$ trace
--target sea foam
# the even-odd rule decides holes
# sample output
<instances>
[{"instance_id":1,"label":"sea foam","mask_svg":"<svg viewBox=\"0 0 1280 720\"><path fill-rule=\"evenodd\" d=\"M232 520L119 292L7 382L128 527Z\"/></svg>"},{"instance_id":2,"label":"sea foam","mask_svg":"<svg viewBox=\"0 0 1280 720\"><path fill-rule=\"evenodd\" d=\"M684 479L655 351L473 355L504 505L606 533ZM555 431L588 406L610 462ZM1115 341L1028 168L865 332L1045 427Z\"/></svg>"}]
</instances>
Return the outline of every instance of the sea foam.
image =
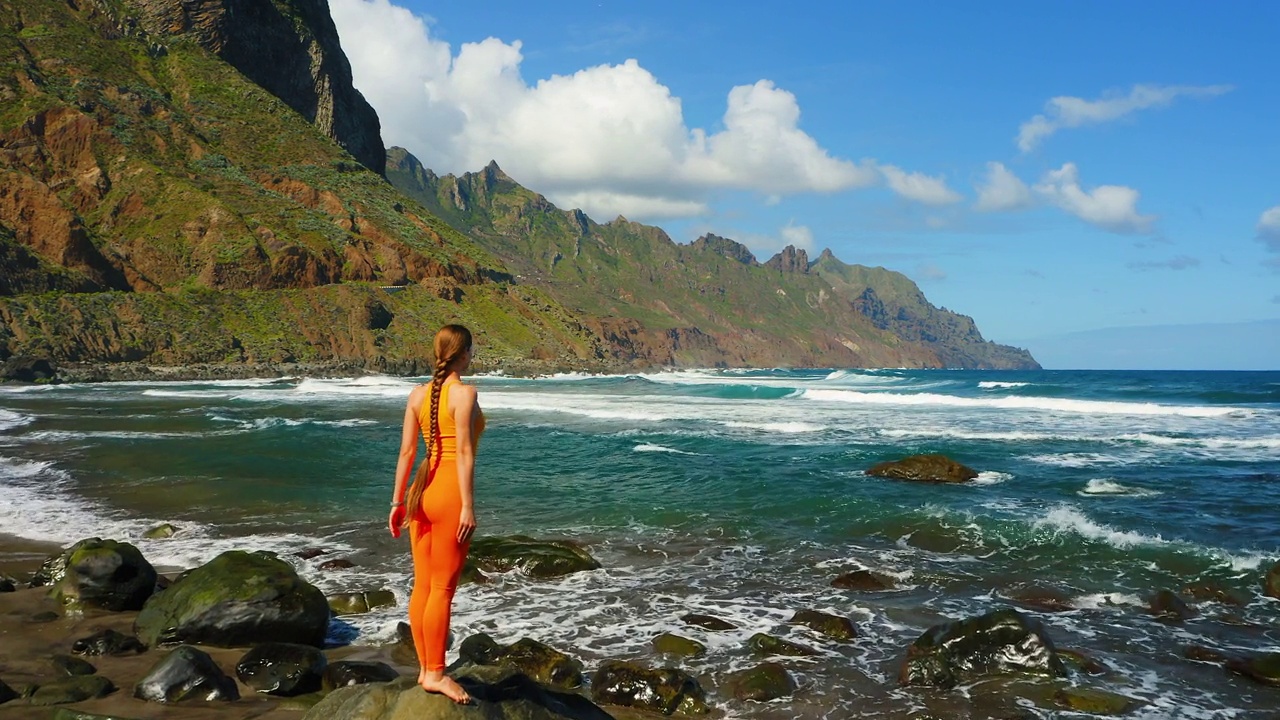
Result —
<instances>
[{"instance_id":1,"label":"sea foam","mask_svg":"<svg viewBox=\"0 0 1280 720\"><path fill-rule=\"evenodd\" d=\"M858 391L810 388L803 393L806 400L874 405L926 406L946 406L950 407L1007 409L1091 414L1202 417L1206 418L1247 415L1251 412L1241 408L1228 407L1163 405L1152 403L1138 403L1024 396L988 398L973 398L933 393L867 393Z\"/></svg>"}]
</instances>

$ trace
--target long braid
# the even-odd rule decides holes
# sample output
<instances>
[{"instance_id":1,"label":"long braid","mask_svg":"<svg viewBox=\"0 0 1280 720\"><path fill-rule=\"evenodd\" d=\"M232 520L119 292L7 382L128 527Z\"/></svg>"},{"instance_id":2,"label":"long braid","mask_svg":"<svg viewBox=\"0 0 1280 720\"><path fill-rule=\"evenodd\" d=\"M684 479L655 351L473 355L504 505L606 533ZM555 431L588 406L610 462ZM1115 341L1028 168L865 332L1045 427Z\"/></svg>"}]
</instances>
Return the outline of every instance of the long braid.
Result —
<instances>
[{"instance_id":1,"label":"long braid","mask_svg":"<svg viewBox=\"0 0 1280 720\"><path fill-rule=\"evenodd\" d=\"M443 441L439 425L439 402L443 384L449 373L449 368L459 353L448 356L438 353L433 374L431 391L429 431L426 444L426 457L419 465L412 485L406 498L405 525L416 516L421 505L421 500L430 478L433 457L439 458Z\"/></svg>"}]
</instances>

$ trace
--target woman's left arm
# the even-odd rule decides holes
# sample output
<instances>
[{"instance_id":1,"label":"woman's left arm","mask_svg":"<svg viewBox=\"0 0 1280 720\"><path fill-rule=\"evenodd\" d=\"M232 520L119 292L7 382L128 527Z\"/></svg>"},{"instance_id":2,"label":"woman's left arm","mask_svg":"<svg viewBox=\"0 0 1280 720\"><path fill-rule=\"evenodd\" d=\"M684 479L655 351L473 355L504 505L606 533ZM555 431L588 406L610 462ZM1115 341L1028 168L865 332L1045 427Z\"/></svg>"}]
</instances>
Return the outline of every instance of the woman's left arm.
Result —
<instances>
[{"instance_id":1,"label":"woman's left arm","mask_svg":"<svg viewBox=\"0 0 1280 720\"><path fill-rule=\"evenodd\" d=\"M476 439L472 423L478 412L478 395L475 388L461 383L451 386L450 406L456 425L456 438L457 448L456 467L461 500L461 508L457 538L460 544L469 540L475 529L474 502L474 473L476 449Z\"/></svg>"}]
</instances>

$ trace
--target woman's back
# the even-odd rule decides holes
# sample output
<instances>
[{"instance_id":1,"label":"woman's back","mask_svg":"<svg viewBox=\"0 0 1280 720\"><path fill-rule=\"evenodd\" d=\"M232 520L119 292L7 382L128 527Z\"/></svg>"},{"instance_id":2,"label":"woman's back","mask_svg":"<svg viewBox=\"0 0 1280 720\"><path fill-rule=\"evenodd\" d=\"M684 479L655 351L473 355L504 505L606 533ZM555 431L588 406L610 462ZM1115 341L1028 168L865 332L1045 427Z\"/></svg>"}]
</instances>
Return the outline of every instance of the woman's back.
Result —
<instances>
[{"instance_id":1,"label":"woman's back","mask_svg":"<svg viewBox=\"0 0 1280 720\"><path fill-rule=\"evenodd\" d=\"M431 411L429 395L424 401L419 413L419 420L424 440L428 443L433 461L440 460L455 460L457 455L457 427L449 405L450 389L459 381L446 381L440 389L438 413L439 435L436 445L431 445ZM485 427L485 420L482 412L477 408L472 421L472 436L477 446Z\"/></svg>"}]
</instances>

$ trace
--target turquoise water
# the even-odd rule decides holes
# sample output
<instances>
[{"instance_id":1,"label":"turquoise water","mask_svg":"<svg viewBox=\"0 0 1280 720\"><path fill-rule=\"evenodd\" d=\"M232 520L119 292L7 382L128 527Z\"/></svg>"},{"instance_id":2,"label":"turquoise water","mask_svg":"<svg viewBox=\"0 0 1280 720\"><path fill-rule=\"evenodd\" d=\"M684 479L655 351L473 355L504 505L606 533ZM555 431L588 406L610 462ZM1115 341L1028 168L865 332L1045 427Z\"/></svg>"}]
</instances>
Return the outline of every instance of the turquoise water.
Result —
<instances>
[{"instance_id":1,"label":"turquoise water","mask_svg":"<svg viewBox=\"0 0 1280 720\"><path fill-rule=\"evenodd\" d=\"M906 646L931 624L1008 604L1027 584L1052 588L1078 609L1041 615L1059 646L1083 649L1114 669L1113 675L1085 682L1145 701L1140 717L1247 717L1280 705L1280 693L1179 658L1189 642L1237 653L1280 649L1280 602L1261 596L1260 578L1280 552L1280 373L876 371L691 371L621 377L475 378L489 422L476 470L479 532L577 538L606 568L555 582L534 582L514 574L458 593L454 629L461 635L483 630L505 642L529 635L593 664L616 657L655 662L648 641L668 629L705 641L712 651L689 666L713 684L721 674L756 662L741 645L755 631L769 632L825 650L818 660L788 662L806 687L791 700L757 706L716 699L733 717L846 717L918 707L922 693L892 684ZM332 551L298 567L325 590L391 587L404 596L409 570L406 548L383 529L405 397L415 381L393 378L0 387L0 531L69 542L91 534L133 538L161 520L184 529L169 541L138 541L153 562L186 568L231 547ZM867 477L863 471L877 462L919 452L942 452L982 472L964 486L920 485ZM1147 596L1195 582L1213 582L1243 598L1244 607L1204 603L1197 618L1179 627L1158 623L1144 611ZM860 629L858 642L835 646L785 621L802 607L848 615ZM828 587L835 575L862 567L895 579L898 590L868 595ZM360 618L338 634L361 643L390 638L402 609ZM682 626L677 617L693 609L730 619L740 630L718 635ZM353 570L323 572L317 563L341 555L359 563Z\"/></svg>"}]
</instances>

